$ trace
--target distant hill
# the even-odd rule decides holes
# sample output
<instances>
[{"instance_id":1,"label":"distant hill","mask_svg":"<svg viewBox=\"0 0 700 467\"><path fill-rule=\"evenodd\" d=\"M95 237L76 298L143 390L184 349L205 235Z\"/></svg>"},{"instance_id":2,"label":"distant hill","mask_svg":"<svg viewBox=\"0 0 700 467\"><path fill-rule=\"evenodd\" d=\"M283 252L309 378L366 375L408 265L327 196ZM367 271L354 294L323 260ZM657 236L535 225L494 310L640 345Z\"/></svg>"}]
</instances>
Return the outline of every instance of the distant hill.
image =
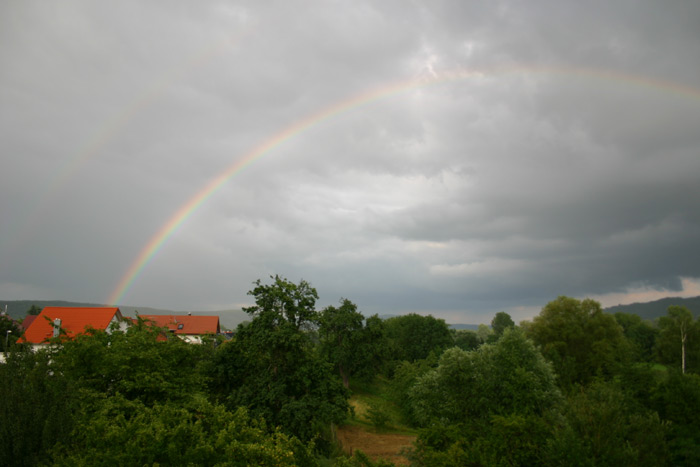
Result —
<instances>
[{"instance_id":1,"label":"distant hill","mask_svg":"<svg viewBox=\"0 0 700 467\"><path fill-rule=\"evenodd\" d=\"M651 302L641 303L636 303L625 305L619 305L606 308L604 311L612 314L620 312L635 314L644 319L652 321L667 314L667 310L669 306L674 305L684 306L690 310L696 318L700 317L700 296L689 298L665 298Z\"/></svg>"},{"instance_id":2,"label":"distant hill","mask_svg":"<svg viewBox=\"0 0 700 467\"><path fill-rule=\"evenodd\" d=\"M22 320L26 315L28 310L34 305L41 309L42 309L48 306L65 307L100 307L105 305L99 304L74 302L55 300L18 300L16 301L0 301L0 311L5 311L5 308L7 308L8 315L17 320Z\"/></svg>"},{"instance_id":3,"label":"distant hill","mask_svg":"<svg viewBox=\"0 0 700 467\"><path fill-rule=\"evenodd\" d=\"M154 315L163 315L167 314L178 315L185 315L189 312L193 315L198 315L219 316L221 325L229 329L234 329L242 322L249 320L249 316L241 310L196 311L176 311L164 309L159 309L147 307L129 306L119 306L120 310L124 316L135 317L137 312L143 315L151 314ZM101 304L52 300L30 300L0 301L0 311L4 312L6 305L8 314L13 318L17 320L21 320L25 317L28 310L34 305L42 309L48 306L65 307L101 307L107 305Z\"/></svg>"}]
</instances>

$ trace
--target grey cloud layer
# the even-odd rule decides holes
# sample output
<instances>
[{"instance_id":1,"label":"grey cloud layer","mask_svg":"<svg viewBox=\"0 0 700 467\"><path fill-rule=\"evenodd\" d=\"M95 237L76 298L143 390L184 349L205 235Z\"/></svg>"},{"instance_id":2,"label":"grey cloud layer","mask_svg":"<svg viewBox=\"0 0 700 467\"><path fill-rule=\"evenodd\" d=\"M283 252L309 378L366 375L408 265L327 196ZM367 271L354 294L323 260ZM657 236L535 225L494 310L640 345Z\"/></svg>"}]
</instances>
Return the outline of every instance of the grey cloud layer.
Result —
<instances>
[{"instance_id":1,"label":"grey cloud layer","mask_svg":"<svg viewBox=\"0 0 700 467\"><path fill-rule=\"evenodd\" d=\"M559 294L599 295L641 285L678 291L681 277L700 278L700 216L696 207L700 194L700 31L693 22L700 14L695 2L383 2L379 3L277 2L60 2L8 1L0 9L0 144L3 178L0 188L0 297L104 301L150 238L187 202L222 171L304 119L375 89L386 89L386 96L341 111L282 141L223 185L171 236L129 289L123 304L191 309L213 309L246 303L251 281L273 274L312 281L326 305L347 296L368 313L430 312L464 322L488 322L495 311L540 306ZM397 83L438 77L436 82L390 94ZM470 78L440 79L459 70L475 72Z\"/></svg>"}]
</instances>

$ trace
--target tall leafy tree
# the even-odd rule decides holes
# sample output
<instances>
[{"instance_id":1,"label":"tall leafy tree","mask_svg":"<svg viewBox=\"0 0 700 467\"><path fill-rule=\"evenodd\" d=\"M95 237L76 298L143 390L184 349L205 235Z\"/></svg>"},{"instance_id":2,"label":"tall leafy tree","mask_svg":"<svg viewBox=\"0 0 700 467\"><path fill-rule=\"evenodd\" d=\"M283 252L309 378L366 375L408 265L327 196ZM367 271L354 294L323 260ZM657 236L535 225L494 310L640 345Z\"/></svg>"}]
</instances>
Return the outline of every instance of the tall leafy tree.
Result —
<instances>
[{"instance_id":1,"label":"tall leafy tree","mask_svg":"<svg viewBox=\"0 0 700 467\"><path fill-rule=\"evenodd\" d=\"M212 370L212 388L229 408L247 407L254 418L262 417L273 426L278 426L287 433L308 441L332 423L339 423L344 419L348 410L348 392L334 373L332 366L319 355L306 329L311 329L320 320L314 305L318 294L306 281L295 284L276 275L272 284L263 284L258 280L254 289L248 293L255 297L256 305L244 309L253 317L250 323L239 325L235 337L217 350Z\"/></svg>"},{"instance_id":2,"label":"tall leafy tree","mask_svg":"<svg viewBox=\"0 0 700 467\"><path fill-rule=\"evenodd\" d=\"M534 413L539 415L557 403L561 396L555 382L555 376L551 366L543 357L532 342L519 329L509 329L495 344L484 344L476 350L468 352L457 348L448 349L440 358L437 368L420 377L410 392L417 412L424 425L435 419L446 420L453 423L460 423L479 419L486 420L493 415L504 415L512 413Z\"/></svg>"},{"instance_id":3,"label":"tall leafy tree","mask_svg":"<svg viewBox=\"0 0 700 467\"><path fill-rule=\"evenodd\" d=\"M617 322L622 326L624 335L630 343L636 360L648 362L652 360L654 345L660 330L649 321L644 320L639 316L635 314L620 312L616 312L614 316Z\"/></svg>"},{"instance_id":4,"label":"tall leafy tree","mask_svg":"<svg viewBox=\"0 0 700 467\"><path fill-rule=\"evenodd\" d=\"M454 345L464 350L473 350L477 348L483 343L476 332L471 330L454 330L454 329L450 331L453 333Z\"/></svg>"},{"instance_id":5,"label":"tall leafy tree","mask_svg":"<svg viewBox=\"0 0 700 467\"><path fill-rule=\"evenodd\" d=\"M319 320L319 331L322 353L337 367L345 387L349 387L349 376L357 374L372 374L376 368L383 352L384 342L383 322L376 315L366 320L361 312L357 311L357 306L348 299L342 299L339 307L329 306L321 312Z\"/></svg>"},{"instance_id":6,"label":"tall leafy tree","mask_svg":"<svg viewBox=\"0 0 700 467\"><path fill-rule=\"evenodd\" d=\"M689 348L690 342L698 339L697 325L694 323L692 313L686 307L674 305L668 308L666 316L659 318L660 335L658 340L657 351L663 361L667 363L679 363L682 373L686 373L686 361ZM692 342L693 347L700 347L697 342ZM698 365L694 361L693 366Z\"/></svg>"},{"instance_id":7,"label":"tall leafy tree","mask_svg":"<svg viewBox=\"0 0 700 467\"><path fill-rule=\"evenodd\" d=\"M671 465L700 465L700 424L698 424L698 413L700 413L700 375L689 373L683 374L676 369L668 372L665 380L661 383L652 396L652 407L657 410L662 419L670 422L670 434L668 442L671 459Z\"/></svg>"},{"instance_id":8,"label":"tall leafy tree","mask_svg":"<svg viewBox=\"0 0 700 467\"><path fill-rule=\"evenodd\" d=\"M339 307L330 306L321 311L319 322L319 333L321 340L322 351L338 369L345 387L349 387L349 377L357 365L361 365L363 349L362 337L364 316L357 310L357 306L349 300L343 298Z\"/></svg>"},{"instance_id":9,"label":"tall leafy tree","mask_svg":"<svg viewBox=\"0 0 700 467\"><path fill-rule=\"evenodd\" d=\"M494 317L491 322L491 326L493 331L497 338L501 336L505 330L505 329L515 327L515 323L514 322L508 313L502 311L497 313Z\"/></svg>"},{"instance_id":10,"label":"tall leafy tree","mask_svg":"<svg viewBox=\"0 0 700 467\"><path fill-rule=\"evenodd\" d=\"M591 299L579 300L569 297L561 296L547 304L533 321L521 323L527 334L541 349L544 356L552 362L563 386L570 387L575 383L587 383L596 375L607 377L614 375L628 362L630 355L630 347L623 334L622 328L611 315L604 313L599 303Z\"/></svg>"},{"instance_id":11,"label":"tall leafy tree","mask_svg":"<svg viewBox=\"0 0 700 467\"><path fill-rule=\"evenodd\" d=\"M531 341L526 338L520 329L506 329L498 342L483 345L474 351L466 352L458 348L448 349L440 358L439 365L419 378L410 392L418 421L425 426L418 439L415 457L418 465L537 465L551 430L551 417L555 414L561 398L550 363L546 361Z\"/></svg>"},{"instance_id":12,"label":"tall leafy tree","mask_svg":"<svg viewBox=\"0 0 700 467\"><path fill-rule=\"evenodd\" d=\"M255 305L242 309L253 318L258 318L256 326L265 326L271 328L289 327L296 330L307 329L318 320L318 314L315 308L315 303L318 298L318 293L307 281L302 280L297 284L279 276L269 276L273 280L272 284L263 284L260 279L254 281L255 287L247 293L255 298Z\"/></svg>"},{"instance_id":13,"label":"tall leafy tree","mask_svg":"<svg viewBox=\"0 0 700 467\"><path fill-rule=\"evenodd\" d=\"M38 315L41 313L42 309L36 305L34 304L33 303L29 309L28 309L26 314L29 315Z\"/></svg>"},{"instance_id":14,"label":"tall leafy tree","mask_svg":"<svg viewBox=\"0 0 700 467\"><path fill-rule=\"evenodd\" d=\"M431 315L423 316L414 313L390 318L386 322L387 336L390 342L392 355L398 360L414 361L425 358L434 351L439 353L454 345L453 339L448 326L444 320L435 318Z\"/></svg>"},{"instance_id":15,"label":"tall leafy tree","mask_svg":"<svg viewBox=\"0 0 700 467\"><path fill-rule=\"evenodd\" d=\"M585 387L579 387L569 395L564 411L565 423L556 424L554 435L547 445L546 465L586 466L601 465L638 467L643 466L654 467L667 464L668 454L666 439L668 425L663 423L656 412L645 409L637 404L615 383L598 380Z\"/></svg>"},{"instance_id":16,"label":"tall leafy tree","mask_svg":"<svg viewBox=\"0 0 700 467\"><path fill-rule=\"evenodd\" d=\"M5 352L15 343L20 336L22 332L17 322L9 316L4 314L0 314L0 351Z\"/></svg>"},{"instance_id":17,"label":"tall leafy tree","mask_svg":"<svg viewBox=\"0 0 700 467\"><path fill-rule=\"evenodd\" d=\"M53 352L42 350L35 352L20 350L10 353L6 364L0 364L0 464L8 466L25 466L45 464L50 450L56 442L69 442L75 421L75 415L80 406L76 385L68 377L57 371L52 364Z\"/></svg>"}]
</instances>

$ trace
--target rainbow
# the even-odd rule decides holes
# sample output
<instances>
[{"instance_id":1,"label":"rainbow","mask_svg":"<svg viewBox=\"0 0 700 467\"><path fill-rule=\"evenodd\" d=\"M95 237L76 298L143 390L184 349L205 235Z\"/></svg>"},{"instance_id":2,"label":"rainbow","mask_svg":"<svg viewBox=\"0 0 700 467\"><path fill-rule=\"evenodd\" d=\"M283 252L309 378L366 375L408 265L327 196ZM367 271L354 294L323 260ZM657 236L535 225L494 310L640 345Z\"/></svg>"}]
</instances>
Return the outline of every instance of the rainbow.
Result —
<instances>
[{"instance_id":1,"label":"rainbow","mask_svg":"<svg viewBox=\"0 0 700 467\"><path fill-rule=\"evenodd\" d=\"M416 88L446 82L489 76L527 74L543 74L566 75L593 79L628 83L636 86L661 90L700 100L700 89L678 83L614 71L585 68L572 68L518 67L488 70L461 70L436 74L431 76L397 82L346 98L330 106L286 127L233 163L213 179L175 212L169 219L151 238L139 253L108 298L106 303L116 305L121 301L135 280L168 240L196 210L234 176L259 159L295 136L324 121L363 105Z\"/></svg>"}]
</instances>

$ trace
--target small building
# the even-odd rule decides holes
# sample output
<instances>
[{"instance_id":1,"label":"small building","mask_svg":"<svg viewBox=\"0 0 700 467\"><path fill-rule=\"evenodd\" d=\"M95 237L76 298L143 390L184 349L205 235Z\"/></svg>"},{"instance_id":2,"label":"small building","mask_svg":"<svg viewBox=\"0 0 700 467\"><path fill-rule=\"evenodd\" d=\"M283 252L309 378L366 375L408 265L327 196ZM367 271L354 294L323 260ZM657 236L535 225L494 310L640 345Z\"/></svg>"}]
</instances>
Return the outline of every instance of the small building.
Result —
<instances>
[{"instance_id":1,"label":"small building","mask_svg":"<svg viewBox=\"0 0 700 467\"><path fill-rule=\"evenodd\" d=\"M145 320L152 322L154 326L165 328L171 333L184 340L189 343L201 343L204 336L209 335L216 335L220 334L220 324L218 316L169 315L146 315L140 314L139 317Z\"/></svg>"},{"instance_id":2,"label":"small building","mask_svg":"<svg viewBox=\"0 0 700 467\"><path fill-rule=\"evenodd\" d=\"M23 320L21 324L22 329L26 331L36 318L39 315L27 315Z\"/></svg>"},{"instance_id":3,"label":"small building","mask_svg":"<svg viewBox=\"0 0 700 467\"><path fill-rule=\"evenodd\" d=\"M19 339L17 343L29 343L36 347L47 344L51 338L62 336L67 339L71 339L91 328L109 332L112 324L116 323L120 329L125 330L127 325L119 309L115 307L46 307L27 327L23 336Z\"/></svg>"}]
</instances>

